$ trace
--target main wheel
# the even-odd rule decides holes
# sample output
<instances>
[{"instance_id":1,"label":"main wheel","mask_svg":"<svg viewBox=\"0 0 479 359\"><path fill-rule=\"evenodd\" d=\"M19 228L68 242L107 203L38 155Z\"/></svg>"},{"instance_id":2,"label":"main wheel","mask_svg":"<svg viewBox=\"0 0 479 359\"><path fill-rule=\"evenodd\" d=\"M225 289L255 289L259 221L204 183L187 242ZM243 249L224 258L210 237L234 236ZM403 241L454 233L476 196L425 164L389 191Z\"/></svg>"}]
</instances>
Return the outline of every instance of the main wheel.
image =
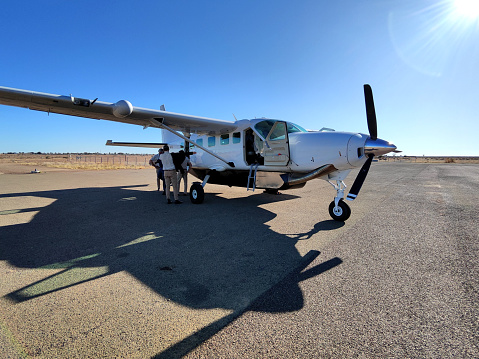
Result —
<instances>
[{"instance_id":1,"label":"main wheel","mask_svg":"<svg viewBox=\"0 0 479 359\"><path fill-rule=\"evenodd\" d=\"M195 204L201 204L204 200L204 190L200 182L194 182L190 188L190 201Z\"/></svg>"},{"instance_id":2,"label":"main wheel","mask_svg":"<svg viewBox=\"0 0 479 359\"><path fill-rule=\"evenodd\" d=\"M329 206L329 213L332 218L337 221L345 221L349 218L351 214L351 210L349 206L341 199L338 204L338 208L335 208L335 203L336 202L332 201Z\"/></svg>"},{"instance_id":3,"label":"main wheel","mask_svg":"<svg viewBox=\"0 0 479 359\"><path fill-rule=\"evenodd\" d=\"M266 189L265 188L264 193L269 194L276 195L281 194L278 189Z\"/></svg>"}]
</instances>

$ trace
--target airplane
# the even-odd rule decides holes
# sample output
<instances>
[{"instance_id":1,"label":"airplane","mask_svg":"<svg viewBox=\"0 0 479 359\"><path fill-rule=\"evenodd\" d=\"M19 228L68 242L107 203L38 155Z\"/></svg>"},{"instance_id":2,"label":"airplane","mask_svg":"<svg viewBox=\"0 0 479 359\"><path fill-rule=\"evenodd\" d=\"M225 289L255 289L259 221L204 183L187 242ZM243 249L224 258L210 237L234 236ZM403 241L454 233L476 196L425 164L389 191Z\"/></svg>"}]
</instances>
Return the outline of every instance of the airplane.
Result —
<instances>
[{"instance_id":1,"label":"airplane","mask_svg":"<svg viewBox=\"0 0 479 359\"><path fill-rule=\"evenodd\" d=\"M183 141L181 147L189 154L192 165L191 173L203 182L194 182L190 188L190 201L196 205L204 202L204 188L207 183L243 187L248 190L263 189L268 193L303 187L307 181L318 178L325 180L336 190L336 195L329 206L329 214L334 220L344 222L351 216L351 209L344 199L346 186L344 181L352 169L362 166L345 199L352 201L356 198L365 180L374 157L397 151L395 145L377 137L377 121L371 85L365 84L364 89L367 122L369 134L329 130L309 131L294 123L275 119L263 118L229 121L169 112L163 106L158 110L134 107L127 99L112 103L71 96L64 96L4 87L0 87L0 104L27 108L33 110L95 119L106 120L162 129L164 133ZM106 145L159 148L163 143L110 142Z\"/></svg>"}]
</instances>

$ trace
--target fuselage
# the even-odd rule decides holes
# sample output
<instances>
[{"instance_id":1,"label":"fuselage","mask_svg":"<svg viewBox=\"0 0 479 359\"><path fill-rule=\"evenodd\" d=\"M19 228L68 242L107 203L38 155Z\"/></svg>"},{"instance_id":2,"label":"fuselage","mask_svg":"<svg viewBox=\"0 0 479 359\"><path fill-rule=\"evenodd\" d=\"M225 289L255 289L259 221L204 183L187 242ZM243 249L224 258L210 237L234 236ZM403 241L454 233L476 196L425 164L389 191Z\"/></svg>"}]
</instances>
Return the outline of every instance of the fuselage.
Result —
<instances>
[{"instance_id":1,"label":"fuselage","mask_svg":"<svg viewBox=\"0 0 479 359\"><path fill-rule=\"evenodd\" d=\"M190 145L189 151L195 153L190 156L193 167L193 173L202 180L208 173L212 176L209 182L236 186L246 186L249 172L252 167L259 173L274 173L278 176L301 176L312 172L326 165L331 165L335 172L349 171L353 168L363 165L366 160L364 146L369 136L364 134L356 133L329 131L306 131L299 126L289 122L269 119L237 120L235 130L221 135L201 136L192 134L190 138L193 142L207 149L208 152L194 145ZM224 162L208 153L209 151L221 157ZM234 162L234 167L229 166L226 162ZM331 170L323 175L330 176ZM276 182L272 187L279 187Z\"/></svg>"},{"instance_id":2,"label":"fuselage","mask_svg":"<svg viewBox=\"0 0 479 359\"><path fill-rule=\"evenodd\" d=\"M286 141L290 152L284 155L290 157L280 164L268 163L259 165L257 170L268 171L278 171L309 172L325 164L333 164L339 170L351 169L362 165L365 161L364 148L368 135L356 133L329 131L302 131L289 132ZM255 126L265 119L259 120L246 120L238 121L238 127L236 131L214 136L200 136L192 135L191 140L202 145L222 158L235 164L234 170L249 170L251 164L248 161L245 142L246 136L245 132L250 129L254 132L255 140L264 148L256 148L256 153L260 154L265 151L265 147L270 146L274 142L267 140L265 134L259 132ZM197 152L190 157L194 168L203 169L215 169L219 171L230 169L228 165L195 146L191 146L190 151ZM289 123L297 128L300 126ZM276 156L284 154L275 153Z\"/></svg>"}]
</instances>

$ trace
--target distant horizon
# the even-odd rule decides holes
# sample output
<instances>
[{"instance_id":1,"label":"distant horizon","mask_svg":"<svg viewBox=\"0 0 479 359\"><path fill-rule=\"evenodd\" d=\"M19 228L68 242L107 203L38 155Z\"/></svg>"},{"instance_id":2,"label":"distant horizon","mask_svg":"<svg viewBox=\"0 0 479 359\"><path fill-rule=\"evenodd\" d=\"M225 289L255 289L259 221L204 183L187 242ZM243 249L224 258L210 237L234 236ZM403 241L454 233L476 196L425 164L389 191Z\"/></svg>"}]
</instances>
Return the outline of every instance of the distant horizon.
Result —
<instances>
[{"instance_id":1,"label":"distant horizon","mask_svg":"<svg viewBox=\"0 0 479 359\"><path fill-rule=\"evenodd\" d=\"M23 154L46 155L67 155L71 154L80 155L151 155L156 153L158 149L153 148L151 153L147 153L115 152L89 152L85 151L75 152L47 152L35 151L37 152L30 151L26 152L22 151L16 152L8 151L10 152L0 152L0 155L19 155ZM479 158L479 156L469 155L417 155L395 154L388 154L379 157L413 157L436 158L440 158L444 157L453 158Z\"/></svg>"}]
</instances>

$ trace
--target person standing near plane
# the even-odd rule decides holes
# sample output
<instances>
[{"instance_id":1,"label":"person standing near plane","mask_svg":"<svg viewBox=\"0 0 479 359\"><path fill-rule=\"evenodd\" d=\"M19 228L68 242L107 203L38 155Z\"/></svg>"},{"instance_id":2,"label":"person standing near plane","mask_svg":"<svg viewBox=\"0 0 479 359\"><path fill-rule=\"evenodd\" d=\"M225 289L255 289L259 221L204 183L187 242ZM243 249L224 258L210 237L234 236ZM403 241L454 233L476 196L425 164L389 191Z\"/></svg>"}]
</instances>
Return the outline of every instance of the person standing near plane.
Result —
<instances>
[{"instance_id":1,"label":"person standing near plane","mask_svg":"<svg viewBox=\"0 0 479 359\"><path fill-rule=\"evenodd\" d=\"M192 164L190 161L189 156L185 155L183 150L180 150L179 153L185 156L183 161L181 165L183 172L178 174L178 190L180 190L181 179L183 179L184 185L184 190L183 194L185 195L189 194L187 192L187 178L189 170L192 166Z\"/></svg>"},{"instance_id":2,"label":"person standing near plane","mask_svg":"<svg viewBox=\"0 0 479 359\"><path fill-rule=\"evenodd\" d=\"M165 194L165 183L163 167L162 163L160 159L160 155L164 153L163 149L159 149L157 154L156 154L150 159L149 163L150 165L155 167L156 168L157 176L157 190L160 191L160 186L162 180L163 182L163 194Z\"/></svg>"},{"instance_id":3,"label":"person standing near plane","mask_svg":"<svg viewBox=\"0 0 479 359\"><path fill-rule=\"evenodd\" d=\"M167 144L163 147L164 153L160 155L160 159L163 165L164 176L165 180L166 191L167 203L171 204L172 202L170 198L170 184L174 185L173 186L173 192L175 201L174 204L181 204L182 202L178 200L178 185L177 174L174 162L172 156L169 152L169 147Z\"/></svg>"}]
</instances>

